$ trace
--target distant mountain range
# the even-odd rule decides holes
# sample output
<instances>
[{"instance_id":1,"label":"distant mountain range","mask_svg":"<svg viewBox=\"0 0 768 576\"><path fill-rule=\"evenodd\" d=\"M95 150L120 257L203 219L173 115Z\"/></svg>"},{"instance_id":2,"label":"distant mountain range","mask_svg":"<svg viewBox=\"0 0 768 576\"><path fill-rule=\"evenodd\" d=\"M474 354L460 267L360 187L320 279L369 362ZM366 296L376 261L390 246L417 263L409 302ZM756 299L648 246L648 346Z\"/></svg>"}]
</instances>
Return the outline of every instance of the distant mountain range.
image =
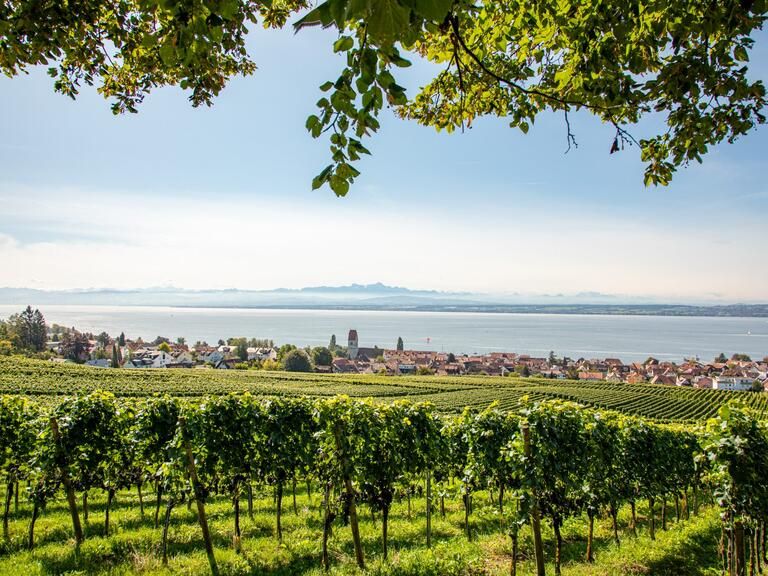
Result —
<instances>
[{"instance_id":1,"label":"distant mountain range","mask_svg":"<svg viewBox=\"0 0 768 576\"><path fill-rule=\"evenodd\" d=\"M437 295L442 294L438 291L434 290L413 290L405 287L391 286L379 282L372 284L353 284L342 286L325 286L307 287L295 289L287 288L279 288L270 292L279 293L293 293L297 292L310 293L329 293L333 294L355 292L355 293L396 294L425 295Z\"/></svg>"},{"instance_id":2,"label":"distant mountain range","mask_svg":"<svg viewBox=\"0 0 768 576\"><path fill-rule=\"evenodd\" d=\"M695 316L768 317L768 304L663 303L652 299L588 292L573 294L526 294L514 293L497 295L463 292L445 292L433 290L412 290L407 288L375 283L338 286L319 286L294 289L252 290L229 289L211 290L191 290L168 287L137 289L99 289L43 290L24 288L0 288L0 304L25 306L62 305L151 306L262 308L361 310L539 313L574 314L599 314Z\"/></svg>"}]
</instances>

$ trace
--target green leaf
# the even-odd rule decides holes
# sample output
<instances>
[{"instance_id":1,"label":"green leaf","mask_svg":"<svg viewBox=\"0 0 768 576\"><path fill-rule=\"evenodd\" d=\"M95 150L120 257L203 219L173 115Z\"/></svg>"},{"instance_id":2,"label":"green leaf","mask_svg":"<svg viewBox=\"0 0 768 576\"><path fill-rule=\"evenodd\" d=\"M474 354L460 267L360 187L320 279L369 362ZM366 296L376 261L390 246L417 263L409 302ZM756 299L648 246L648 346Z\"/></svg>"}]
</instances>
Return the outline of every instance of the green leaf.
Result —
<instances>
[{"instance_id":1,"label":"green leaf","mask_svg":"<svg viewBox=\"0 0 768 576\"><path fill-rule=\"evenodd\" d=\"M415 0L415 11L420 15L427 19L442 22L446 17L452 6L453 2L452 0Z\"/></svg>"},{"instance_id":2,"label":"green leaf","mask_svg":"<svg viewBox=\"0 0 768 576\"><path fill-rule=\"evenodd\" d=\"M176 52L176 48L173 42L172 38L168 38L160 47L159 52L161 59L165 65L170 66L176 63L177 59Z\"/></svg>"},{"instance_id":3,"label":"green leaf","mask_svg":"<svg viewBox=\"0 0 768 576\"><path fill-rule=\"evenodd\" d=\"M396 66L402 68L410 67L413 64L408 60L398 55L391 56L391 62Z\"/></svg>"},{"instance_id":4,"label":"green leaf","mask_svg":"<svg viewBox=\"0 0 768 576\"><path fill-rule=\"evenodd\" d=\"M385 70L379 74L377 80L380 86L385 89L388 89L391 85L395 83L395 79L390 72Z\"/></svg>"},{"instance_id":5,"label":"green leaf","mask_svg":"<svg viewBox=\"0 0 768 576\"><path fill-rule=\"evenodd\" d=\"M222 41L224 34L223 28L221 26L217 26L210 29L210 37L214 42L219 43Z\"/></svg>"},{"instance_id":6,"label":"green leaf","mask_svg":"<svg viewBox=\"0 0 768 576\"><path fill-rule=\"evenodd\" d=\"M333 165L328 165L313 179L312 184L312 189L314 190L320 188L328 179L333 169Z\"/></svg>"},{"instance_id":7,"label":"green leaf","mask_svg":"<svg viewBox=\"0 0 768 576\"><path fill-rule=\"evenodd\" d=\"M141 43L142 47L147 48L151 48L157 44L157 37L153 34L145 34L142 38Z\"/></svg>"},{"instance_id":8,"label":"green leaf","mask_svg":"<svg viewBox=\"0 0 768 576\"><path fill-rule=\"evenodd\" d=\"M307 119L305 125L306 129L311 131L319 122L319 118L315 115L310 115Z\"/></svg>"},{"instance_id":9,"label":"green leaf","mask_svg":"<svg viewBox=\"0 0 768 576\"><path fill-rule=\"evenodd\" d=\"M410 13L410 9L401 5L397 0L377 0L373 5L370 16L368 20L368 33L374 40L385 43L393 42L400 37L404 30L409 27Z\"/></svg>"},{"instance_id":10,"label":"green leaf","mask_svg":"<svg viewBox=\"0 0 768 576\"><path fill-rule=\"evenodd\" d=\"M349 188L349 182L345 179L335 175L329 179L329 181L331 188L337 196L345 197L348 192Z\"/></svg>"},{"instance_id":11,"label":"green leaf","mask_svg":"<svg viewBox=\"0 0 768 576\"><path fill-rule=\"evenodd\" d=\"M238 11L241 3L237 0L223 0L218 3L220 13L223 18L228 20L234 18Z\"/></svg>"},{"instance_id":12,"label":"green leaf","mask_svg":"<svg viewBox=\"0 0 768 576\"><path fill-rule=\"evenodd\" d=\"M343 36L334 42L333 51L336 53L349 50L354 46L354 41L352 37L348 36Z\"/></svg>"},{"instance_id":13,"label":"green leaf","mask_svg":"<svg viewBox=\"0 0 768 576\"><path fill-rule=\"evenodd\" d=\"M333 23L334 20L331 14L331 5L334 0L329 0L308 13L294 24L294 29L297 31L305 27L321 25L325 27Z\"/></svg>"}]
</instances>

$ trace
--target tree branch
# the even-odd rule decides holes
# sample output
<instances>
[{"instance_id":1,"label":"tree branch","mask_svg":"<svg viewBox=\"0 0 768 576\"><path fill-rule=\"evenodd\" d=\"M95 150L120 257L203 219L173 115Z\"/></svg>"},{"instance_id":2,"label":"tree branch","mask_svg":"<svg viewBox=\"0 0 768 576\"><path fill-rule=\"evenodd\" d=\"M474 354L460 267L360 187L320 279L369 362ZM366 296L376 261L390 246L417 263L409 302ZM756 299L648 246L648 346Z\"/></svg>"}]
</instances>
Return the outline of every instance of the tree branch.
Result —
<instances>
[{"instance_id":1,"label":"tree branch","mask_svg":"<svg viewBox=\"0 0 768 576\"><path fill-rule=\"evenodd\" d=\"M461 123L461 130L464 131L464 104L466 91L464 83L461 59L459 55L458 33L454 33L452 37L452 42L454 50L452 59L456 64L459 83L460 99L459 104L459 108Z\"/></svg>"},{"instance_id":2,"label":"tree branch","mask_svg":"<svg viewBox=\"0 0 768 576\"><path fill-rule=\"evenodd\" d=\"M616 128L616 133L614 144L611 149L611 153L618 151L618 143L621 142L622 146L626 143L640 146L639 142L613 118L611 109L617 107L602 106L580 101L563 98L544 92L535 88L527 88L514 81L499 75L489 68L483 61L466 43L460 33L458 16L452 14L447 17L453 32L454 42L459 44L463 50L478 66L484 73L512 89L529 96L536 96L555 103L564 109L567 132L568 147L566 153L573 147L578 147L575 136L571 130L568 114L571 106L583 107L594 112L602 112L607 116L607 120ZM460 76L460 88L463 84L460 65L457 57L457 65Z\"/></svg>"},{"instance_id":3,"label":"tree branch","mask_svg":"<svg viewBox=\"0 0 768 576\"><path fill-rule=\"evenodd\" d=\"M554 102L564 107L571 106L577 106L595 110L607 110L607 108L595 106L584 102L567 100L541 91L536 89L529 89L513 81L503 77L490 70L476 53L470 49L461 35L459 29L459 22L458 17L453 14L448 17L451 24L454 36L464 51L480 68L484 72L491 77L517 91L530 96L537 96Z\"/></svg>"},{"instance_id":4,"label":"tree branch","mask_svg":"<svg viewBox=\"0 0 768 576\"><path fill-rule=\"evenodd\" d=\"M569 110L565 108L564 114L567 131L567 148L565 152L567 154L571 149L573 145L574 148L578 148L578 144L572 131L569 119Z\"/></svg>"}]
</instances>

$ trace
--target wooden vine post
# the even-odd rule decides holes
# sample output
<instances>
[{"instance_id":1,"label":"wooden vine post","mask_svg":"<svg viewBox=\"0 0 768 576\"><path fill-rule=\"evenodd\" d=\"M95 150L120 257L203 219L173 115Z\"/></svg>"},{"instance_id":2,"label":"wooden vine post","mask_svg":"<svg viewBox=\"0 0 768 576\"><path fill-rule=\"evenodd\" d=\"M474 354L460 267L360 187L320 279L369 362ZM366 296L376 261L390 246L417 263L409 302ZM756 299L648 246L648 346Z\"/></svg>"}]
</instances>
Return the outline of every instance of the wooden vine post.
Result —
<instances>
[{"instance_id":1,"label":"wooden vine post","mask_svg":"<svg viewBox=\"0 0 768 576\"><path fill-rule=\"evenodd\" d=\"M428 548L431 548L431 522L432 502L431 479L431 472L428 468L426 472L426 543Z\"/></svg>"},{"instance_id":2,"label":"wooden vine post","mask_svg":"<svg viewBox=\"0 0 768 576\"><path fill-rule=\"evenodd\" d=\"M744 523L740 520L735 522L733 530L734 540L733 549L732 576L746 576L747 572L745 548L745 532Z\"/></svg>"},{"instance_id":3,"label":"wooden vine post","mask_svg":"<svg viewBox=\"0 0 768 576\"><path fill-rule=\"evenodd\" d=\"M534 548L536 563L536 572L537 576L545 576L545 568L543 546L541 531L541 525L540 514L537 496L534 490L532 495L533 503L531 509L531 520L534 542ZM524 455L528 460L531 456L531 447L529 427L527 423L522 423L522 429L524 444Z\"/></svg>"},{"instance_id":4,"label":"wooden vine post","mask_svg":"<svg viewBox=\"0 0 768 576\"><path fill-rule=\"evenodd\" d=\"M330 534L331 526L333 519L330 508L331 482L327 482L324 493L323 507L324 513L322 544L322 563L326 572L330 569L330 564L328 550L328 539Z\"/></svg>"},{"instance_id":5,"label":"wooden vine post","mask_svg":"<svg viewBox=\"0 0 768 576\"><path fill-rule=\"evenodd\" d=\"M3 516L3 536L6 541L10 540L9 531L9 516L10 506L12 501L14 489L14 485L13 480L9 478L6 491L6 497Z\"/></svg>"},{"instance_id":6,"label":"wooden vine post","mask_svg":"<svg viewBox=\"0 0 768 576\"><path fill-rule=\"evenodd\" d=\"M61 438L56 417L50 417L50 425L54 442L56 446L57 450L61 450L64 462L64 464L61 469L61 477L65 490L70 512L72 519L75 539L78 546L84 539L75 497L75 493L68 473L66 469L66 454L63 453L63 448L61 445Z\"/></svg>"},{"instance_id":7,"label":"wooden vine post","mask_svg":"<svg viewBox=\"0 0 768 576\"><path fill-rule=\"evenodd\" d=\"M194 458L190 444L186 434L185 420L181 417L179 421L181 429L184 448L187 458L187 467L190 479L192 483L197 507L199 523L202 531L205 547L211 570L212 576L218 576L219 572L215 557L211 538L206 516L204 500L198 478Z\"/></svg>"},{"instance_id":8,"label":"wooden vine post","mask_svg":"<svg viewBox=\"0 0 768 576\"><path fill-rule=\"evenodd\" d=\"M342 431L337 423L334 427L334 435L337 448L341 462L343 471L343 478L346 494L349 514L349 518L352 534L357 564L360 569L364 569L365 565L364 556L360 538L358 521L356 512L355 495L350 475L350 466L342 438Z\"/></svg>"}]
</instances>

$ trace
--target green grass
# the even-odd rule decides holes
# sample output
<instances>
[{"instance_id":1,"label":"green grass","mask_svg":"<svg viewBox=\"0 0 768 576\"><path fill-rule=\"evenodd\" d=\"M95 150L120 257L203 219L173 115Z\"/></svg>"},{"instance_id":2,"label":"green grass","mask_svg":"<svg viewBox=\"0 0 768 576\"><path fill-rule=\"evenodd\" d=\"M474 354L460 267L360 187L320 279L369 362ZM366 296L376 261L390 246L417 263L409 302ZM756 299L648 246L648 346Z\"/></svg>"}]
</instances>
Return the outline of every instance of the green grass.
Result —
<instances>
[{"instance_id":1,"label":"green grass","mask_svg":"<svg viewBox=\"0 0 768 576\"><path fill-rule=\"evenodd\" d=\"M153 528L152 494L145 495L146 509L142 517L135 492L120 493L112 512L112 530L108 538L103 535L104 497L96 491L91 492L85 542L77 549L71 534L71 520L63 498L51 503L36 524L36 548L27 552L25 542L32 506L22 501L18 513L12 513L10 542L5 543L0 554L0 574L18 575L79 574L100 575L163 574L203 575L209 571L194 507L190 511L184 504L174 510L169 535L169 566L161 565L161 530ZM445 520L437 512L433 517L433 548L425 547L424 499L413 498L410 520L405 501L394 503L390 524L390 560L384 561L381 556L380 523L365 506L359 506L361 533L368 566L365 574L412 576L499 576L509 573L511 542L502 529L504 521L485 493L477 493L472 521L475 538L469 543L463 533L463 509L458 498L447 499ZM700 515L677 523L670 519L667 531L658 530L657 539L651 542L642 526L637 537L628 535L628 509L621 512L622 542L618 548L613 541L610 522L603 520L596 522L595 564L584 562L586 525L585 518L570 519L564 526L565 545L563 571L564 576L638 574L686 576L716 574L719 527L716 511L704 507ZM275 516L271 490L256 491L253 520L249 518L243 502L242 553L232 550L233 516L230 502L219 497L206 506L221 575L319 576L324 573L320 565L322 530L319 493L310 500L302 489L298 495L298 514L293 513L290 495L285 498L283 510L284 541L280 545L275 538ZM332 575L357 574L349 528L336 521L330 544ZM522 533L519 575L533 574L531 536L527 530ZM546 557L553 558L553 535L545 523ZM639 519L644 527L644 507L639 506Z\"/></svg>"}]
</instances>

